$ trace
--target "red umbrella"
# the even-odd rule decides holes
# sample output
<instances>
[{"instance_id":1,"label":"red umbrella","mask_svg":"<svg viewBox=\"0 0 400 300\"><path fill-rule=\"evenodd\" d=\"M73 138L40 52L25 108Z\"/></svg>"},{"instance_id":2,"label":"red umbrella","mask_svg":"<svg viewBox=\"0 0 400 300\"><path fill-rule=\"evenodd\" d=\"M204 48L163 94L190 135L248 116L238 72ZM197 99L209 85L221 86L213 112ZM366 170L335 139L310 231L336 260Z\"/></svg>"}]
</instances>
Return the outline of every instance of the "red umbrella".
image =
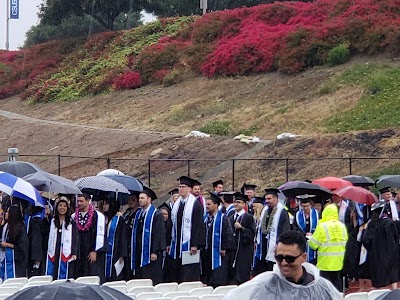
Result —
<instances>
[{"instance_id":1,"label":"red umbrella","mask_svg":"<svg viewBox=\"0 0 400 300\"><path fill-rule=\"evenodd\" d=\"M356 186L347 186L342 188L338 189L333 192L334 194L346 199L349 199L356 202L363 204L371 205L378 201L378 199L373 193L369 191L364 188Z\"/></svg>"},{"instance_id":2,"label":"red umbrella","mask_svg":"<svg viewBox=\"0 0 400 300\"><path fill-rule=\"evenodd\" d=\"M322 177L324 178L317 179L312 182L313 184L317 184L321 186L325 187L331 190L335 190L344 187L349 186L353 186L351 182L348 181L341 178L333 177Z\"/></svg>"}]
</instances>

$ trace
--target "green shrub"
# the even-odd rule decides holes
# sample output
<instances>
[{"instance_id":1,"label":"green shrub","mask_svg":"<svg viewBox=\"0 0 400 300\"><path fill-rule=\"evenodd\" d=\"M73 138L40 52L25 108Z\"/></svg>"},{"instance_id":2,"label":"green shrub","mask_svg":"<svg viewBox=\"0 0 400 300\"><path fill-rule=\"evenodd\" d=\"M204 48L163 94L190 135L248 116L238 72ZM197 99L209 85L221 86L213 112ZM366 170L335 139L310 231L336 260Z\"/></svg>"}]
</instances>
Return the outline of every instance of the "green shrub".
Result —
<instances>
[{"instance_id":1,"label":"green shrub","mask_svg":"<svg viewBox=\"0 0 400 300\"><path fill-rule=\"evenodd\" d=\"M210 134L219 135L229 135L231 132L231 123L228 121L213 121L209 122L199 129L202 132Z\"/></svg>"},{"instance_id":2,"label":"green shrub","mask_svg":"<svg viewBox=\"0 0 400 300\"><path fill-rule=\"evenodd\" d=\"M166 75L163 79L163 86L166 87L176 84L182 81L183 79L183 71L176 69L174 69Z\"/></svg>"},{"instance_id":3,"label":"green shrub","mask_svg":"<svg viewBox=\"0 0 400 300\"><path fill-rule=\"evenodd\" d=\"M348 61L350 56L349 45L348 43L341 43L340 45L335 47L329 51L327 60L330 65L333 66L339 65L344 63Z\"/></svg>"}]
</instances>

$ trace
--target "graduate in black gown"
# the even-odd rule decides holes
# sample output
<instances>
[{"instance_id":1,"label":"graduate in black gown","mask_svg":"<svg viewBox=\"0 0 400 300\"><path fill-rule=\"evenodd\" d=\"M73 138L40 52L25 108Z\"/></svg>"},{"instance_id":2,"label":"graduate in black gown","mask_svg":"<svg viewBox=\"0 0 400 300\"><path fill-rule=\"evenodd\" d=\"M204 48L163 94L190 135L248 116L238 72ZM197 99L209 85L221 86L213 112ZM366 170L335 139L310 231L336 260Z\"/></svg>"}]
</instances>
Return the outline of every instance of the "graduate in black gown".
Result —
<instances>
[{"instance_id":1,"label":"graduate in black gown","mask_svg":"<svg viewBox=\"0 0 400 300\"><path fill-rule=\"evenodd\" d=\"M53 277L53 280L74 278L74 267L79 246L77 227L74 220L71 219L71 215L70 200L64 196L62 196L55 201L55 215L51 222L47 242L48 240L48 245L46 248L45 275L49 275Z\"/></svg>"},{"instance_id":2,"label":"graduate in black gown","mask_svg":"<svg viewBox=\"0 0 400 300\"><path fill-rule=\"evenodd\" d=\"M50 202L50 200L43 197L42 198L46 200L47 200L45 206L44 217L41 224L42 247L43 257L40 270L40 274L43 275L46 273L47 251L48 249L48 244L50 228L51 221L52 219L53 207ZM67 198L66 199L69 201Z\"/></svg>"},{"instance_id":3,"label":"graduate in black gown","mask_svg":"<svg viewBox=\"0 0 400 300\"><path fill-rule=\"evenodd\" d=\"M111 281L124 280L126 275L126 270L125 260L128 256L128 241L126 238L126 226L125 220L121 213L119 212L120 204L116 199L105 199L102 206L102 210L106 218L107 241L108 249L105 260L105 273L106 281ZM115 265L116 264L123 267L121 271L117 273Z\"/></svg>"},{"instance_id":4,"label":"graduate in black gown","mask_svg":"<svg viewBox=\"0 0 400 300\"><path fill-rule=\"evenodd\" d=\"M170 245L172 237L171 236L172 229L171 210L168 204L164 203L162 205L158 207L159 212L160 212L163 217L164 225L166 236L166 245ZM173 259L167 254L166 250L164 251L163 252L163 282L171 282L172 280L170 277L170 273L172 269L173 261Z\"/></svg>"},{"instance_id":5,"label":"graduate in black gown","mask_svg":"<svg viewBox=\"0 0 400 300\"><path fill-rule=\"evenodd\" d=\"M1 234L1 244L2 260L0 263L0 276L3 281L9 278L26 277L27 275L28 253L28 247L29 243L25 228L22 214L18 206L10 206L5 216L5 220L8 222L3 226Z\"/></svg>"},{"instance_id":6,"label":"graduate in black gown","mask_svg":"<svg viewBox=\"0 0 400 300\"><path fill-rule=\"evenodd\" d=\"M31 213L26 222L26 227L29 243L28 268L28 277L37 276L42 275L41 270L43 269L42 264L44 264L43 260L44 252L43 254L42 235L42 218L44 214L44 208L37 206L30 207Z\"/></svg>"},{"instance_id":7,"label":"graduate in black gown","mask_svg":"<svg viewBox=\"0 0 400 300\"><path fill-rule=\"evenodd\" d=\"M392 284L394 288L398 288L396 284L399 280L399 234L394 221L392 221L390 217L380 217L385 206L384 200L372 205L372 215L371 220L367 225L362 238L362 242L368 252L367 255L367 265L368 263L371 271L371 281L373 287L378 288Z\"/></svg>"},{"instance_id":8,"label":"graduate in black gown","mask_svg":"<svg viewBox=\"0 0 400 300\"><path fill-rule=\"evenodd\" d=\"M193 179L182 175L178 180L180 181L179 188L180 197L174 204L172 211L172 220L173 224L171 245L168 248L168 253L173 259L173 268L171 274L173 281L180 283L186 281L200 281L200 262L198 263L188 264L182 265L182 251L190 251L192 255L196 255L198 250L205 245L205 237L203 219L203 207L199 201L191 194L191 188L193 185Z\"/></svg>"},{"instance_id":9,"label":"graduate in black gown","mask_svg":"<svg viewBox=\"0 0 400 300\"><path fill-rule=\"evenodd\" d=\"M240 284L249 280L253 259L254 240L256 231L255 222L253 216L244 211L248 197L238 192L235 196L235 214L230 217L230 222L234 233L235 245L235 249L230 257L230 273L229 284Z\"/></svg>"},{"instance_id":10,"label":"graduate in black gown","mask_svg":"<svg viewBox=\"0 0 400 300\"><path fill-rule=\"evenodd\" d=\"M128 207L124 213L123 216L125 220L126 226L126 239L128 242L128 256L125 260L125 280L129 280L133 279L133 273L130 269L131 259L130 252L131 254L130 244L129 240L130 241L132 233L133 222L137 212L139 208L139 204L138 199L139 193L137 192L131 191L131 193L128 197Z\"/></svg>"},{"instance_id":11,"label":"graduate in black gown","mask_svg":"<svg viewBox=\"0 0 400 300\"><path fill-rule=\"evenodd\" d=\"M105 280L105 253L107 252L107 248L105 232L106 225L104 215L99 212L95 211L93 206L90 202L90 196L85 193L83 195L79 195L77 200L78 206L73 216L78 228L79 244L78 258L75 265L75 278L86 276L98 276L102 284Z\"/></svg>"},{"instance_id":12,"label":"graduate in black gown","mask_svg":"<svg viewBox=\"0 0 400 300\"><path fill-rule=\"evenodd\" d=\"M204 218L204 222L206 234L206 244L201 253L202 263L202 282L210 286L215 287L228 284L229 252L234 249L234 243L233 230L228 217L221 212L218 208L222 201L220 197L212 193L206 201L206 207L207 213Z\"/></svg>"},{"instance_id":13,"label":"graduate in black gown","mask_svg":"<svg viewBox=\"0 0 400 300\"><path fill-rule=\"evenodd\" d=\"M135 278L142 279L151 279L154 285L163 282L163 273L162 269L163 253L166 248L166 236L163 217L157 209L150 203L157 198L156 194L150 188L144 187L139 196L139 205L140 207L135 217L131 241L132 256L131 269L133 270Z\"/></svg>"}]
</instances>

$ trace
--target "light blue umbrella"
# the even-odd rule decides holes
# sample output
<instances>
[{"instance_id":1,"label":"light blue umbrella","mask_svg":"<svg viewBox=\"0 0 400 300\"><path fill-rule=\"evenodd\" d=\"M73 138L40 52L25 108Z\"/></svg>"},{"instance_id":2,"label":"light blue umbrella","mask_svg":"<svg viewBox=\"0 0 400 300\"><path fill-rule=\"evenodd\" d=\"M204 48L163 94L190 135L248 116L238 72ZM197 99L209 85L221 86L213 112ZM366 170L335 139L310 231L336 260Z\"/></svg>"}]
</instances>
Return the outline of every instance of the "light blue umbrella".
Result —
<instances>
[{"instance_id":1,"label":"light blue umbrella","mask_svg":"<svg viewBox=\"0 0 400 300\"><path fill-rule=\"evenodd\" d=\"M0 190L13 197L17 197L27 201L32 205L35 206L45 207L45 200L41 197L39 193L31 184L20 178L5 172L0 171Z\"/></svg>"}]
</instances>

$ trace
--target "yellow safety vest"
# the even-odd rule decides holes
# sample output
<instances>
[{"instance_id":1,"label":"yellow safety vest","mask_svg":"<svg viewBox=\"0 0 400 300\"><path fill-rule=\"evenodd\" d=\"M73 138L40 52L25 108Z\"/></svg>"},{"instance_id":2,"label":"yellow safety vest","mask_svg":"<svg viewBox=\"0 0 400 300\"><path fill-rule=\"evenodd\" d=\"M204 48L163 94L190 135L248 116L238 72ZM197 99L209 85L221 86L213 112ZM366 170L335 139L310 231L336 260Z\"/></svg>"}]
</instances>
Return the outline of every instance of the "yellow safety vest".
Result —
<instances>
[{"instance_id":1,"label":"yellow safety vest","mask_svg":"<svg viewBox=\"0 0 400 300\"><path fill-rule=\"evenodd\" d=\"M309 242L309 245L312 249L317 250L317 268L323 271L342 271L346 245L348 238L347 230L344 224L333 218L329 219L320 223L319 223ZM337 208L334 207L337 216ZM322 221L324 218L324 213L323 215Z\"/></svg>"}]
</instances>

